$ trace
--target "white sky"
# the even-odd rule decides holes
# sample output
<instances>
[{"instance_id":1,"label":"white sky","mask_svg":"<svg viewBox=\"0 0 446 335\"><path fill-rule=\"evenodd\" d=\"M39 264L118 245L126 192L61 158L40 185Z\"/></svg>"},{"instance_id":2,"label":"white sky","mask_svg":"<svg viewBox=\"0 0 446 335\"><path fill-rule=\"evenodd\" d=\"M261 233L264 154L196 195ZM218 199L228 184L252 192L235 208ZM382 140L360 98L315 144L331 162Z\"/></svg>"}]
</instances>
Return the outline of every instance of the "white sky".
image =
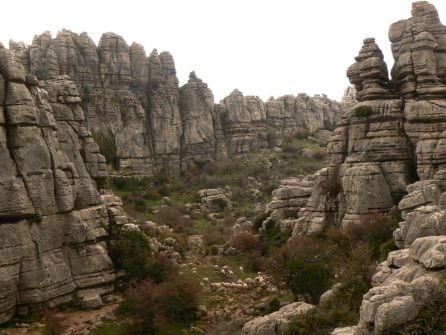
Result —
<instances>
[{"instance_id":1,"label":"white sky","mask_svg":"<svg viewBox=\"0 0 446 335\"><path fill-rule=\"evenodd\" d=\"M210 86L217 102L237 87L246 95L258 95L264 100L269 97L304 92L309 94L326 93L330 98L339 99L348 83L345 73L348 66L353 63L365 37L374 37L383 51L390 70L393 61L387 36L390 23L410 16L412 0L306 0L117 0L100 1L90 0L60 1L54 0L6 0L1 3L0 39L7 47L9 39L31 43L33 36L49 29L54 37L63 27L78 33L85 31L97 42L103 32L112 31L123 36L129 45L134 41L141 43L149 54L153 48L170 51L174 57L180 84L185 84L192 69ZM439 12L441 20L446 24L446 0L431 0Z\"/></svg>"}]
</instances>

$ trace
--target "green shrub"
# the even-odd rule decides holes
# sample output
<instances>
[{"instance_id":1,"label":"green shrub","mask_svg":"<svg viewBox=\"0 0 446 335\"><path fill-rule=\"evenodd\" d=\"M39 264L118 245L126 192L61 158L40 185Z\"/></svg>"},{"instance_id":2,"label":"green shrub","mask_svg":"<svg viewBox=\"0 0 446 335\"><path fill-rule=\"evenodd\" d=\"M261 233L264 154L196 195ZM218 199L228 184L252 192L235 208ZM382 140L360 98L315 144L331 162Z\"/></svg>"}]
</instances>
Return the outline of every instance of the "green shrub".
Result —
<instances>
[{"instance_id":1,"label":"green shrub","mask_svg":"<svg viewBox=\"0 0 446 335\"><path fill-rule=\"evenodd\" d=\"M267 310L267 314L270 314L274 312L279 310L281 306L280 301L276 296L269 301Z\"/></svg>"},{"instance_id":2,"label":"green shrub","mask_svg":"<svg viewBox=\"0 0 446 335\"><path fill-rule=\"evenodd\" d=\"M139 178L135 177L112 177L111 179L111 183L113 187L119 191L131 192L132 191L143 191L150 186L150 178L146 177Z\"/></svg>"},{"instance_id":3,"label":"green shrub","mask_svg":"<svg viewBox=\"0 0 446 335\"><path fill-rule=\"evenodd\" d=\"M271 214L271 212L262 212L264 213L257 214L257 215L254 220L254 224L252 225L252 229L254 232L258 232L260 228L262 228L263 221L265 221Z\"/></svg>"},{"instance_id":4,"label":"green shrub","mask_svg":"<svg viewBox=\"0 0 446 335\"><path fill-rule=\"evenodd\" d=\"M81 96L82 100L82 105L84 108L86 104L89 104L94 102L95 98L94 93L92 87L88 86L84 86L81 92L82 92Z\"/></svg>"},{"instance_id":5,"label":"green shrub","mask_svg":"<svg viewBox=\"0 0 446 335\"><path fill-rule=\"evenodd\" d=\"M328 120L324 120L323 125L324 123L324 129L332 131L336 128L336 125L332 123L332 122Z\"/></svg>"},{"instance_id":6,"label":"green shrub","mask_svg":"<svg viewBox=\"0 0 446 335\"><path fill-rule=\"evenodd\" d=\"M294 153L301 152L301 149L297 148L297 147L290 143L284 143L282 146L282 151L285 152L290 153Z\"/></svg>"},{"instance_id":7,"label":"green shrub","mask_svg":"<svg viewBox=\"0 0 446 335\"><path fill-rule=\"evenodd\" d=\"M370 106L364 105L360 106L355 109L355 116L360 117L368 117L372 115L373 114L373 110Z\"/></svg>"},{"instance_id":8,"label":"green shrub","mask_svg":"<svg viewBox=\"0 0 446 335\"><path fill-rule=\"evenodd\" d=\"M176 265L168 258L162 255L157 255L150 258L148 262L148 270L147 277L157 284L168 280L176 273L177 269Z\"/></svg>"},{"instance_id":9,"label":"green shrub","mask_svg":"<svg viewBox=\"0 0 446 335\"><path fill-rule=\"evenodd\" d=\"M160 284L155 284L150 281L143 281L129 288L125 293L125 298L121 303L117 310L117 315L126 319L128 331L127 334L142 335L151 335L157 334L159 329L168 324L179 322L189 322L194 319L196 314L201 289L198 279L183 275L174 277L168 282L164 282Z\"/></svg>"},{"instance_id":10,"label":"green shrub","mask_svg":"<svg viewBox=\"0 0 446 335\"><path fill-rule=\"evenodd\" d=\"M232 247L236 249L239 253L247 255L251 255L255 257L260 257L263 247L261 240L256 236L250 233L246 232L241 232L233 237L231 243Z\"/></svg>"},{"instance_id":11,"label":"green shrub","mask_svg":"<svg viewBox=\"0 0 446 335\"><path fill-rule=\"evenodd\" d=\"M155 320L158 309L156 305L157 301L155 291L155 285L149 281L145 281L133 286L126 291L124 300L120 304L116 312L118 316L126 318L127 328L128 334L139 335L155 335Z\"/></svg>"},{"instance_id":12,"label":"green shrub","mask_svg":"<svg viewBox=\"0 0 446 335\"><path fill-rule=\"evenodd\" d=\"M327 290L330 286L330 282L334 277L335 271L335 264L332 259L336 256L335 247L330 243L321 239L306 237L296 237L290 240L277 251L274 257L273 268L273 272L278 280L286 283L287 285L296 296L303 296L312 303L317 303L321 294Z\"/></svg>"},{"instance_id":13,"label":"green shrub","mask_svg":"<svg viewBox=\"0 0 446 335\"><path fill-rule=\"evenodd\" d=\"M110 245L110 253L115 265L118 269L122 269L126 271L127 275L130 279L135 279L139 280L144 279L150 274L150 265L149 260L151 256L151 251L148 239L143 232L133 231L129 232L121 233L117 239L113 240Z\"/></svg>"},{"instance_id":14,"label":"green shrub","mask_svg":"<svg viewBox=\"0 0 446 335\"><path fill-rule=\"evenodd\" d=\"M199 293L202 291L198 280L194 277L183 275L177 277L173 280L159 285L160 297L160 306L165 317L170 320L177 321L186 322L194 319L199 303Z\"/></svg>"},{"instance_id":15,"label":"green shrub","mask_svg":"<svg viewBox=\"0 0 446 335\"><path fill-rule=\"evenodd\" d=\"M274 253L272 252L284 245L291 236L291 231L281 231L279 227L274 220L270 220L262 231L260 236L264 246L264 254L268 255Z\"/></svg>"},{"instance_id":16,"label":"green shrub","mask_svg":"<svg viewBox=\"0 0 446 335\"><path fill-rule=\"evenodd\" d=\"M328 301L307 313L295 318L290 324L287 334L292 335L329 335L334 328L352 325L357 323L359 319L358 311L362 301L362 296L369 290L369 284L361 280L352 279L347 282L340 285L335 291L332 297L329 298Z\"/></svg>"},{"instance_id":17,"label":"green shrub","mask_svg":"<svg viewBox=\"0 0 446 335\"><path fill-rule=\"evenodd\" d=\"M228 231L224 226L220 225L221 226L211 226L206 229L203 236L203 240L206 246L222 245L227 241L229 237L229 233Z\"/></svg>"},{"instance_id":18,"label":"green shrub","mask_svg":"<svg viewBox=\"0 0 446 335\"><path fill-rule=\"evenodd\" d=\"M348 250L347 246L355 243L359 241L363 241L367 243L371 251L374 258L381 261L385 259L388 255L383 253L390 249L395 250L395 246L393 242L393 231L398 227L398 223L402 218L398 215L388 216L369 214L361 219L361 223L348 227L342 232L337 229L337 236L333 236L330 238L344 250Z\"/></svg>"},{"instance_id":19,"label":"green shrub","mask_svg":"<svg viewBox=\"0 0 446 335\"><path fill-rule=\"evenodd\" d=\"M157 223L161 225L166 225L173 229L175 232L182 233L186 233L190 232L193 226L193 222L188 215L187 209L183 206L164 206L159 209L154 218Z\"/></svg>"},{"instance_id":20,"label":"green shrub","mask_svg":"<svg viewBox=\"0 0 446 335\"><path fill-rule=\"evenodd\" d=\"M317 303L320 297L330 286L330 280L332 279L333 275L332 271L327 264L314 262L308 262L307 259L301 259L297 257L287 262L286 269L288 273L287 280L288 285L292 292L297 296L299 295L306 296L309 301L313 303Z\"/></svg>"}]
</instances>

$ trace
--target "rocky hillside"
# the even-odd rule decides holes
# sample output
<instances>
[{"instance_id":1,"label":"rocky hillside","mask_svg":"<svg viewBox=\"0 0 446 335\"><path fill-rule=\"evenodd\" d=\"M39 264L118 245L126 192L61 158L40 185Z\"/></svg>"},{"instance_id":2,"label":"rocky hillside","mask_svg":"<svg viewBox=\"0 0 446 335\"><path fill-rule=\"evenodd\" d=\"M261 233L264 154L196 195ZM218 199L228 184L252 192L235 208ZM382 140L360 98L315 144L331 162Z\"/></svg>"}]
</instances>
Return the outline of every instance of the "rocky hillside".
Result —
<instances>
[{"instance_id":1,"label":"rocky hillside","mask_svg":"<svg viewBox=\"0 0 446 335\"><path fill-rule=\"evenodd\" d=\"M108 255L106 243L112 226L125 223L125 217L120 209L121 201L108 190L107 171L104 157L99 154L99 148L83 124L85 117L80 104L81 100L75 84L66 77L57 77L50 81L38 82L35 76L26 73L12 52L0 46L0 263L0 323L7 321L17 311L25 315L29 305L45 302L50 306L71 300L75 295L86 303L100 301L100 295L112 291L115 274L112 262Z\"/></svg>"},{"instance_id":2,"label":"rocky hillside","mask_svg":"<svg viewBox=\"0 0 446 335\"><path fill-rule=\"evenodd\" d=\"M245 154L263 148L272 148L279 144L285 135L304 130L314 133L321 129L332 130L339 118L344 105L323 96L310 97L304 94L285 96L265 102L254 96L245 96L236 89L219 103L215 104L212 90L192 72L187 84L179 88L173 58L170 53L153 50L148 57L141 45L133 43L130 47L122 37L113 33L104 33L97 46L86 33L78 34L63 29L54 39L48 31L35 37L30 47L20 43L10 42L10 49L16 53L27 72L35 75L40 79L46 80L62 75L69 75L78 87L86 117L86 125L98 141L102 149L104 143L106 156L113 165L115 171L122 175L152 175L163 168L184 169L192 160L219 159ZM345 105L351 104L351 100L345 99Z\"/></svg>"}]
</instances>

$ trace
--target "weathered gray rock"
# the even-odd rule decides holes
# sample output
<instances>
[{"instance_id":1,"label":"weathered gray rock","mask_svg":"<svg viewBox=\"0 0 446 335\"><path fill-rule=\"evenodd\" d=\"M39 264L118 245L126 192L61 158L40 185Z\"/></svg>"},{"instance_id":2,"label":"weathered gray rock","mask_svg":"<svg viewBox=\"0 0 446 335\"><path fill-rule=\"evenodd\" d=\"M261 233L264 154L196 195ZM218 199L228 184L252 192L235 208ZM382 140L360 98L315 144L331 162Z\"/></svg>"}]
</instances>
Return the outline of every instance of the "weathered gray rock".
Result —
<instances>
[{"instance_id":1,"label":"weathered gray rock","mask_svg":"<svg viewBox=\"0 0 446 335\"><path fill-rule=\"evenodd\" d=\"M354 335L354 333L356 329L356 327L352 326L354 327L347 327L337 328L332 331L331 335Z\"/></svg>"},{"instance_id":2,"label":"weathered gray rock","mask_svg":"<svg viewBox=\"0 0 446 335\"><path fill-rule=\"evenodd\" d=\"M243 325L241 333L243 335L283 335L286 333L287 327L291 320L296 317L309 311L314 308L314 306L306 303L300 302L296 302L282 307L280 310L268 315L254 319Z\"/></svg>"},{"instance_id":3,"label":"weathered gray rock","mask_svg":"<svg viewBox=\"0 0 446 335\"><path fill-rule=\"evenodd\" d=\"M280 97L276 99L271 98L265 103L266 115L266 119L268 123L277 127L286 133L294 133L298 131L306 131L313 133L321 129L333 129L341 113L342 107L340 103L332 101L324 95L315 95L313 98L305 94L298 94L296 97L291 95Z\"/></svg>"},{"instance_id":4,"label":"weathered gray rock","mask_svg":"<svg viewBox=\"0 0 446 335\"><path fill-rule=\"evenodd\" d=\"M384 59L382 52L375 42L375 38L366 38L358 56L355 57L356 63L349 67L347 74L351 83L355 85L356 93L356 97L358 101L362 101L378 99L386 97L389 87L389 83L387 67L383 59Z\"/></svg>"},{"instance_id":5,"label":"weathered gray rock","mask_svg":"<svg viewBox=\"0 0 446 335\"><path fill-rule=\"evenodd\" d=\"M440 269L446 267L446 236L429 236L416 239L410 246L410 254L412 258L422 264L425 268L432 269Z\"/></svg>"},{"instance_id":6,"label":"weathered gray rock","mask_svg":"<svg viewBox=\"0 0 446 335\"><path fill-rule=\"evenodd\" d=\"M446 92L446 86L444 82L446 67L446 41L444 37L446 33L446 27L441 24L437 11L433 5L425 1L414 2L412 8L412 17L406 20L401 20L391 25L389 32L389 38L392 43L392 51L395 61L392 71L392 77L398 91L406 98L422 97L425 98L433 98L439 96L443 97Z\"/></svg>"},{"instance_id":7,"label":"weathered gray rock","mask_svg":"<svg viewBox=\"0 0 446 335\"><path fill-rule=\"evenodd\" d=\"M229 186L224 187L226 188L207 189L199 190L198 194L201 200L200 207L205 210L212 212L218 212L226 210L230 210L232 207L231 194L231 190Z\"/></svg>"},{"instance_id":8,"label":"weathered gray rock","mask_svg":"<svg viewBox=\"0 0 446 335\"><path fill-rule=\"evenodd\" d=\"M282 230L289 229L293 230L299 215L299 210L305 206L312 192L317 176L318 175L311 175L309 176L300 176L293 178L281 180L279 187L272 192L272 201L267 205L267 209L271 212L270 219L275 221Z\"/></svg>"},{"instance_id":9,"label":"weathered gray rock","mask_svg":"<svg viewBox=\"0 0 446 335\"><path fill-rule=\"evenodd\" d=\"M181 109L183 126L182 143L183 150L182 155L183 161L194 160L209 160L215 158L215 140L213 114L214 100L212 92L204 82L200 80L193 71L190 75L188 83L180 88L180 105Z\"/></svg>"},{"instance_id":10,"label":"weathered gray rock","mask_svg":"<svg viewBox=\"0 0 446 335\"><path fill-rule=\"evenodd\" d=\"M14 60L14 52L1 48L3 57L0 61L0 162L1 167L0 184L1 191L0 208L0 322L5 322L13 316L17 306L44 303L52 306L71 300L76 291L92 288L101 294L113 289L115 274L112 262L108 254L106 242L114 218L108 212L113 210L117 216L124 217L119 201L111 202L107 200L113 197L107 189L107 172L104 157L99 154L99 148L83 125L84 114L80 104L79 93L74 83L64 76L39 83L25 76L22 66Z\"/></svg>"}]
</instances>

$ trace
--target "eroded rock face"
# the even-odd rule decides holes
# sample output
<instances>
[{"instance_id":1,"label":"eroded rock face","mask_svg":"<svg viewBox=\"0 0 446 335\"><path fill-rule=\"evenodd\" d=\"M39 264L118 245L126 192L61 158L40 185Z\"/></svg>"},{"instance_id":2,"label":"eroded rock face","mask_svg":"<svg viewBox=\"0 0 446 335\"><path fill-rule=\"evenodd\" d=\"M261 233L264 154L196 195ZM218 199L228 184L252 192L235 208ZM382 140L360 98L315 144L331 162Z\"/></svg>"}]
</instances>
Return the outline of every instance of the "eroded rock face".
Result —
<instances>
[{"instance_id":1,"label":"eroded rock face","mask_svg":"<svg viewBox=\"0 0 446 335\"><path fill-rule=\"evenodd\" d=\"M27 72L35 75L40 79L46 80L62 75L69 75L76 84L79 90L85 115L85 124L99 143L107 143L110 152L109 159L110 172L122 175L153 175L164 169L175 170L185 168L195 161L214 159L218 160L248 153L263 148L274 147L280 144L285 135L304 129L314 133L322 129L332 129L338 119L342 109L340 104L323 96L310 97L306 95L288 96L264 103L258 97L246 96L236 90L216 105L211 90L193 72L188 83L179 89L173 57L167 52L159 53L155 49L148 57L142 46L136 43L129 46L121 36L109 32L103 34L97 46L86 33L78 34L63 29L53 38L48 31L35 37L31 46L11 41L10 48Z\"/></svg>"},{"instance_id":2,"label":"eroded rock face","mask_svg":"<svg viewBox=\"0 0 446 335\"><path fill-rule=\"evenodd\" d=\"M435 183L428 180L409 185L407 189L410 193L400 202L399 207L404 208L403 213L405 219L394 233L395 241L398 246L405 249L390 252L386 261L379 265L373 279L373 288L364 296L360 311L360 320L353 334L358 335L380 334L384 331L404 326L408 322L416 318L423 305L434 299L446 265L446 239L443 226L445 212L443 207L438 205L438 196L425 196L435 194Z\"/></svg>"},{"instance_id":3,"label":"eroded rock face","mask_svg":"<svg viewBox=\"0 0 446 335\"><path fill-rule=\"evenodd\" d=\"M413 4L412 18L392 24L389 32L395 63L390 81L382 53L372 37L366 39L353 65L348 68L347 75L354 86L358 102L348 112L344 113L327 146L327 167L302 214L302 218L295 233L318 233L328 225L336 224L344 227L367 220L368 215L385 215L406 193L406 186L419 180L435 180L436 189L427 186L401 203L403 212L428 196L431 203L438 203L439 193L446 190L444 148L446 125L446 94L444 90L445 74L445 54L446 28L440 22L435 8L427 2L417 2ZM350 93L346 92L346 102Z\"/></svg>"},{"instance_id":4,"label":"eroded rock face","mask_svg":"<svg viewBox=\"0 0 446 335\"><path fill-rule=\"evenodd\" d=\"M122 203L107 188L107 172L105 158L99 154L99 148L84 125L85 117L80 104L81 99L76 85L66 77L56 77L52 80L39 83L35 77L26 73L11 51L0 48L0 204L0 323L10 320L17 306L44 303L52 305L71 300L74 295L93 289L99 295L113 289L115 273L106 245L111 225L124 223L126 219L120 207Z\"/></svg>"},{"instance_id":5,"label":"eroded rock face","mask_svg":"<svg viewBox=\"0 0 446 335\"><path fill-rule=\"evenodd\" d=\"M255 318L244 325L241 332L242 335L282 335L286 334L287 328L292 319L311 310L315 306L301 302L296 302L291 304L290 304L283 307L279 310L271 314L261 317Z\"/></svg>"},{"instance_id":6,"label":"eroded rock face","mask_svg":"<svg viewBox=\"0 0 446 335\"><path fill-rule=\"evenodd\" d=\"M389 38L392 43L392 52L395 59L395 63L392 69L392 76L396 87L403 97L408 98L416 98L433 99L437 97L443 97L446 93L446 60L445 56L446 52L446 41L444 37L446 33L446 27L441 24L437 11L434 6L426 1L421 1L413 3L412 10L412 17L406 20L399 21L391 25L389 32Z\"/></svg>"},{"instance_id":7,"label":"eroded rock face","mask_svg":"<svg viewBox=\"0 0 446 335\"><path fill-rule=\"evenodd\" d=\"M318 95L311 97L305 94L298 94L296 97L291 95L284 96L276 99L271 98L265 105L266 111L266 118L268 123L277 127L285 132L292 133L305 130L313 133L321 129L332 130L337 122L341 114L341 104L333 101L324 96Z\"/></svg>"},{"instance_id":8,"label":"eroded rock face","mask_svg":"<svg viewBox=\"0 0 446 335\"><path fill-rule=\"evenodd\" d=\"M358 325L351 328L334 330L334 334L377 335L393 329L401 329L417 316L424 305L436 297L446 264L445 212L446 186L444 158L445 151L444 142L446 126L445 55L446 27L441 24L435 9L429 2L422 1L413 3L411 18L393 24L389 32L395 64L392 70L392 80L388 79L387 68L380 50L372 38L365 39L356 61L347 71L348 78L355 86L358 103L348 112L344 114L328 144L327 167L320 171L314 189L296 225L295 234L319 233L331 224L346 226L360 223L370 215L386 215L387 211L399 209L404 220L394 232L395 243L401 249L391 252L383 263L379 264L372 280L373 287L363 298Z\"/></svg>"},{"instance_id":9,"label":"eroded rock face","mask_svg":"<svg viewBox=\"0 0 446 335\"><path fill-rule=\"evenodd\" d=\"M300 176L293 178L286 179L281 181L279 187L272 192L272 201L267 206L268 211L272 213L271 214L269 219L275 221L282 230L290 229L293 230L296 224L299 212L306 204L311 194L317 178L317 174L314 175L304 176Z\"/></svg>"},{"instance_id":10,"label":"eroded rock face","mask_svg":"<svg viewBox=\"0 0 446 335\"><path fill-rule=\"evenodd\" d=\"M215 151L214 114L213 116L214 98L212 92L205 83L192 72L190 75L188 83L180 88L180 97L183 122L182 146L183 146L182 152L183 161L194 160L209 160L215 158Z\"/></svg>"}]
</instances>

